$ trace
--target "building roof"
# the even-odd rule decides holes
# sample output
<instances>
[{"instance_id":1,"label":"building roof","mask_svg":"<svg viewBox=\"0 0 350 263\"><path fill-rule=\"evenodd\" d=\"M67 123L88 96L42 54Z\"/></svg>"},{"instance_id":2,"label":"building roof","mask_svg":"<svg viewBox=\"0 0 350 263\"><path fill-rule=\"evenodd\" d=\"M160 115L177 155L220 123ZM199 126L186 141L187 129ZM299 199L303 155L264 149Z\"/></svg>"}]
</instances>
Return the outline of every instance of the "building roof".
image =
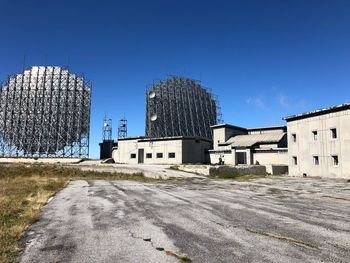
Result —
<instances>
[{"instance_id":1,"label":"building roof","mask_svg":"<svg viewBox=\"0 0 350 263\"><path fill-rule=\"evenodd\" d=\"M228 128L236 129L246 131L247 129L245 128L233 125L227 124L223 123L225 124L218 124L210 126L212 129L223 128L225 127Z\"/></svg>"},{"instance_id":2,"label":"building roof","mask_svg":"<svg viewBox=\"0 0 350 263\"><path fill-rule=\"evenodd\" d=\"M281 129L286 131L287 130L287 126L283 125L278 125L280 126L273 126L261 127L251 128L247 128L248 131L260 131L275 130L281 130Z\"/></svg>"},{"instance_id":3,"label":"building roof","mask_svg":"<svg viewBox=\"0 0 350 263\"><path fill-rule=\"evenodd\" d=\"M148 138L144 136L129 136L131 137L119 138L118 141L135 140L142 139L144 138Z\"/></svg>"},{"instance_id":4,"label":"building roof","mask_svg":"<svg viewBox=\"0 0 350 263\"><path fill-rule=\"evenodd\" d=\"M283 125L277 126L258 127L254 128L244 128L242 127L229 124L216 124L211 126L212 129L223 128L228 128L245 131L257 131L261 130L262 131L280 129L286 130L287 127Z\"/></svg>"},{"instance_id":5,"label":"building roof","mask_svg":"<svg viewBox=\"0 0 350 263\"><path fill-rule=\"evenodd\" d=\"M158 138L152 137L152 138L144 136L134 136L136 137L131 137L121 138L117 140L120 141L135 140L138 142L158 141L162 141L181 140L197 140L211 142L213 141L207 138L191 136L180 136L162 137L156 137Z\"/></svg>"},{"instance_id":6,"label":"building roof","mask_svg":"<svg viewBox=\"0 0 350 263\"><path fill-rule=\"evenodd\" d=\"M300 114L290 116L283 118L283 119L287 121L287 122L297 120L306 118L313 117L330 113L332 113L347 110L349 110L350 108L350 102L346 103L330 107L316 110L307 112Z\"/></svg>"},{"instance_id":7,"label":"building roof","mask_svg":"<svg viewBox=\"0 0 350 263\"><path fill-rule=\"evenodd\" d=\"M229 145L232 147L250 147L256 144L263 143L279 143L285 135L287 133L264 133L262 134L255 134L243 135L239 135L232 137L229 139L224 143L220 144L221 145Z\"/></svg>"},{"instance_id":8,"label":"building roof","mask_svg":"<svg viewBox=\"0 0 350 263\"><path fill-rule=\"evenodd\" d=\"M212 142L212 140L208 139L208 138L192 136L172 136L168 137L159 137L155 138L145 137L139 139L138 142L158 141L164 141L181 140L197 140L201 141Z\"/></svg>"}]
</instances>

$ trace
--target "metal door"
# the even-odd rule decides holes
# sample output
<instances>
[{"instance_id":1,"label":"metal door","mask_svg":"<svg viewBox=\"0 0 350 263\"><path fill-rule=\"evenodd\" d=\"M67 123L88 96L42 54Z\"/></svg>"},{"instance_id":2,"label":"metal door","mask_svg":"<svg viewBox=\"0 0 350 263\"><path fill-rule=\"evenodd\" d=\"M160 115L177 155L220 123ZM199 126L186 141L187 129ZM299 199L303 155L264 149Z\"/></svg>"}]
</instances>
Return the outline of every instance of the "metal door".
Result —
<instances>
[{"instance_id":1,"label":"metal door","mask_svg":"<svg viewBox=\"0 0 350 263\"><path fill-rule=\"evenodd\" d=\"M144 163L144 149L138 149L138 163Z\"/></svg>"},{"instance_id":2,"label":"metal door","mask_svg":"<svg viewBox=\"0 0 350 263\"><path fill-rule=\"evenodd\" d=\"M246 152L236 152L237 164L247 164L247 159Z\"/></svg>"}]
</instances>

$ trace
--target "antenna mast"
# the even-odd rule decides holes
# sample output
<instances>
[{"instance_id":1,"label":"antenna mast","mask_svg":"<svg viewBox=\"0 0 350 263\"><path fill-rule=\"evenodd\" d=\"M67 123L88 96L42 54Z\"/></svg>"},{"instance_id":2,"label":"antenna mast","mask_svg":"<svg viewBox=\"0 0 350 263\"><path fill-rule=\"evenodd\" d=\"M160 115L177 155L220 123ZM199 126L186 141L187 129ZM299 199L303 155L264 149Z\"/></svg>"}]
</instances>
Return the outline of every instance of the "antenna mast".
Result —
<instances>
[{"instance_id":1,"label":"antenna mast","mask_svg":"<svg viewBox=\"0 0 350 263\"><path fill-rule=\"evenodd\" d=\"M120 120L119 119L118 135L118 139L125 138L127 137L127 119L125 117Z\"/></svg>"},{"instance_id":2,"label":"antenna mast","mask_svg":"<svg viewBox=\"0 0 350 263\"><path fill-rule=\"evenodd\" d=\"M112 119L105 116L103 120L103 124L102 137L103 141L108 141L112 140Z\"/></svg>"}]
</instances>

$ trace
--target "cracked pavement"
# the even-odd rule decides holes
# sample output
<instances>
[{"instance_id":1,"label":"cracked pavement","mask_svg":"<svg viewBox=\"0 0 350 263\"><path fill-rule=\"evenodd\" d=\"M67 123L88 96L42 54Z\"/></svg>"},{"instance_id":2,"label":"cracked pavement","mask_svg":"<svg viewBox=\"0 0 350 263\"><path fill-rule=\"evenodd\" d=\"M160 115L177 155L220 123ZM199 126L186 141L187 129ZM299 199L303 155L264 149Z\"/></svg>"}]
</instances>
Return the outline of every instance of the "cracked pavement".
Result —
<instances>
[{"instance_id":1,"label":"cracked pavement","mask_svg":"<svg viewBox=\"0 0 350 263\"><path fill-rule=\"evenodd\" d=\"M243 182L228 180L215 180L196 178L179 181L167 181L160 183L147 183L131 181L84 180L74 181L56 195L45 207L39 221L29 228L23 239L26 243L26 247L20 258L20 262L181 262L190 259L194 262L347 262L350 257L350 183L340 180L281 177L271 177Z\"/></svg>"}]
</instances>

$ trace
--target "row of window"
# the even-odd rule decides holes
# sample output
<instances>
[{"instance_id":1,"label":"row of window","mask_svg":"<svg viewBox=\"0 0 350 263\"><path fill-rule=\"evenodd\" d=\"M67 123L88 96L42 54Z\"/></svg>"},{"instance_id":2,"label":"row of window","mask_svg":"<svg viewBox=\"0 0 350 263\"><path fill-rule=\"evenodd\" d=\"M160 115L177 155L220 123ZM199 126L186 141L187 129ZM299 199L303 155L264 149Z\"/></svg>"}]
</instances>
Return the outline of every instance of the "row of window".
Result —
<instances>
[{"instance_id":1,"label":"row of window","mask_svg":"<svg viewBox=\"0 0 350 263\"><path fill-rule=\"evenodd\" d=\"M337 155L332 155L331 158L332 158L332 162L334 166L338 166L339 164L339 159ZM313 156L313 163L316 167L317 166L321 163L320 162L319 156ZM297 156L293 156L292 159L293 157L293 164L296 165L298 164L298 160Z\"/></svg>"},{"instance_id":2,"label":"row of window","mask_svg":"<svg viewBox=\"0 0 350 263\"><path fill-rule=\"evenodd\" d=\"M175 158L175 153L173 152L169 152L168 154L168 158ZM163 158L163 153L156 153L156 158ZM147 159L151 159L152 157L152 153L146 153L146 157ZM136 155L137 154L134 153L130 154L130 158L133 159L137 158L136 157Z\"/></svg>"},{"instance_id":3,"label":"row of window","mask_svg":"<svg viewBox=\"0 0 350 263\"><path fill-rule=\"evenodd\" d=\"M335 128L331 128L330 131L330 135L332 139L336 139L338 137L337 134L337 129ZM314 130L313 132L312 130L312 137L314 141L318 140L318 131ZM292 141L295 142L297 141L297 137L296 133L292 133L291 135L292 137Z\"/></svg>"}]
</instances>

